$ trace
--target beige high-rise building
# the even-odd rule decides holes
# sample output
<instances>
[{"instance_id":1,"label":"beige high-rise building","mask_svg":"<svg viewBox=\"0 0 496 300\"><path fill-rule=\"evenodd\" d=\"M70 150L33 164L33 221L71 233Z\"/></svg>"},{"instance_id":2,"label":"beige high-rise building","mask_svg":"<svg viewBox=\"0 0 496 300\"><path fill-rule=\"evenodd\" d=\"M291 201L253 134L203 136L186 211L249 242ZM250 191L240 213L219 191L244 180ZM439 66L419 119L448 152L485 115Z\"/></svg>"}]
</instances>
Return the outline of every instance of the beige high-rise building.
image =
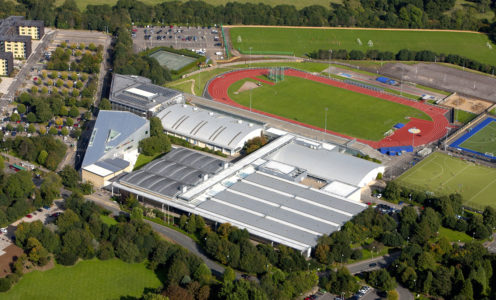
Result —
<instances>
[{"instance_id":1,"label":"beige high-rise building","mask_svg":"<svg viewBox=\"0 0 496 300\"><path fill-rule=\"evenodd\" d=\"M31 40L34 39L38 40L42 38L44 34L44 25L43 21L31 20L26 20L21 16L13 16L0 20L0 52L8 52L12 53L15 59L27 59L31 53Z\"/></svg>"},{"instance_id":2,"label":"beige high-rise building","mask_svg":"<svg viewBox=\"0 0 496 300\"><path fill-rule=\"evenodd\" d=\"M0 76L7 76L12 72L13 68L13 54L8 52L0 52Z\"/></svg>"}]
</instances>

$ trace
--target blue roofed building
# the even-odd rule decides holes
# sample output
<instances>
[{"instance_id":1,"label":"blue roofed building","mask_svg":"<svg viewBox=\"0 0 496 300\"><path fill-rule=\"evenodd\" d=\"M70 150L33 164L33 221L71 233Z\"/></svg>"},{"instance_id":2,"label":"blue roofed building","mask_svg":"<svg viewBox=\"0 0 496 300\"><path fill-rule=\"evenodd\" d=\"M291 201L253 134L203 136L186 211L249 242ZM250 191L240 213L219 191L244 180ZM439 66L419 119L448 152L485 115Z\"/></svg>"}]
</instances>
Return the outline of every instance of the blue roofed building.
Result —
<instances>
[{"instance_id":1,"label":"blue roofed building","mask_svg":"<svg viewBox=\"0 0 496 300\"><path fill-rule=\"evenodd\" d=\"M81 169L82 177L83 181L88 181L92 182L94 186L99 188L109 184L109 180L122 173L131 171L135 163L138 156L138 147L141 140L150 136L150 125L147 119L126 111L108 111L102 110L99 114L92 132L84 157Z\"/></svg>"}]
</instances>

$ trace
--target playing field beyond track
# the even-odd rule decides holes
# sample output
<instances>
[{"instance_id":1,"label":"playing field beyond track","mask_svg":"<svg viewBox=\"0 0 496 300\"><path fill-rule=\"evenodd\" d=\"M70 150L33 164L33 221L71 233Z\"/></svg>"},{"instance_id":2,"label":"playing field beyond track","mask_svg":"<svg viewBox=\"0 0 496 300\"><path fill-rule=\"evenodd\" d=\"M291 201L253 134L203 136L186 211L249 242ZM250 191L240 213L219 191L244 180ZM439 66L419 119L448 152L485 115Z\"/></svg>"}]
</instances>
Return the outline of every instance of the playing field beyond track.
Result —
<instances>
[{"instance_id":1,"label":"playing field beyond track","mask_svg":"<svg viewBox=\"0 0 496 300\"><path fill-rule=\"evenodd\" d=\"M487 204L496 208L496 203L494 195L496 194L496 169L478 165L440 153L436 152L406 172L397 179L399 183L433 193L437 195L456 193L460 193L463 197L463 203L468 206L478 209L483 209Z\"/></svg>"},{"instance_id":2,"label":"playing field beyond track","mask_svg":"<svg viewBox=\"0 0 496 300\"><path fill-rule=\"evenodd\" d=\"M481 129L467 140L460 145L460 147L473 150L479 152L483 154L487 153L491 153L496 156L496 122L491 122Z\"/></svg>"},{"instance_id":3,"label":"playing field beyond track","mask_svg":"<svg viewBox=\"0 0 496 300\"><path fill-rule=\"evenodd\" d=\"M251 46L253 51L274 51L293 52L298 56L303 56L307 53L320 49L337 49L360 50L364 52L370 49L393 52L395 55L400 49L418 50L430 50L438 53L451 54L458 54L485 63L496 65L496 45L490 42L486 34L466 32L430 31L361 30L357 29L285 28L260 28L234 27L230 30L231 41L235 49L240 49L248 53ZM371 40L371 46L368 45ZM492 48L488 47L488 43Z\"/></svg>"},{"instance_id":4,"label":"playing field beyond track","mask_svg":"<svg viewBox=\"0 0 496 300\"><path fill-rule=\"evenodd\" d=\"M274 85L264 84L260 87L251 90L252 98L252 108L322 128L326 128L325 110L327 106L327 129L354 137L377 141L384 138L384 133L391 129L397 123L405 123L409 120L405 117L413 117L430 120L429 116L414 108L352 91L301 78L286 76L285 80ZM250 78L233 83L228 89L229 97L235 101L247 107L250 105L250 91L245 91L235 94L246 80L256 81Z\"/></svg>"}]
</instances>

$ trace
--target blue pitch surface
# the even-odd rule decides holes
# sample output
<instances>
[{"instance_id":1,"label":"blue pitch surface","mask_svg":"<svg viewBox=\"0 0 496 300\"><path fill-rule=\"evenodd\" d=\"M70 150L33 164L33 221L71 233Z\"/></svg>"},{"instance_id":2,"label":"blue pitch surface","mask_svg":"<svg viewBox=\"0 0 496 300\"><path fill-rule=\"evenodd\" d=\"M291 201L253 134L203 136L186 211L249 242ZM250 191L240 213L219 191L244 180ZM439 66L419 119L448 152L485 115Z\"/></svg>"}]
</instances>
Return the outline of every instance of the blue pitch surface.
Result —
<instances>
[{"instance_id":1,"label":"blue pitch surface","mask_svg":"<svg viewBox=\"0 0 496 300\"><path fill-rule=\"evenodd\" d=\"M463 150L472 153L476 154L492 159L496 159L496 156L493 156L466 148L462 147L460 147L461 144L469 139L475 134L488 125L493 122L496 122L496 119L491 117L486 119L482 122L476 126L472 128L473 129L463 135L450 145L450 147Z\"/></svg>"}]
</instances>

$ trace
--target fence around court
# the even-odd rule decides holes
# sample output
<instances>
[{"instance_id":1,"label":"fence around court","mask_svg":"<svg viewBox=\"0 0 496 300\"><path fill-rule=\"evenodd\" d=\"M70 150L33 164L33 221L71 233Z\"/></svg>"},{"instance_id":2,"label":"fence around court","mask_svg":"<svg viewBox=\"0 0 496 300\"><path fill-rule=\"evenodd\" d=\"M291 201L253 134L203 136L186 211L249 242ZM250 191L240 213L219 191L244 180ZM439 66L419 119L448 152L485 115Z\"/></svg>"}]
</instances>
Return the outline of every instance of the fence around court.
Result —
<instances>
[{"instance_id":1,"label":"fence around court","mask_svg":"<svg viewBox=\"0 0 496 300\"><path fill-rule=\"evenodd\" d=\"M275 51L253 51L255 50L248 51L238 48L238 50L241 54L248 55L281 55L290 56L294 56L294 52Z\"/></svg>"}]
</instances>

